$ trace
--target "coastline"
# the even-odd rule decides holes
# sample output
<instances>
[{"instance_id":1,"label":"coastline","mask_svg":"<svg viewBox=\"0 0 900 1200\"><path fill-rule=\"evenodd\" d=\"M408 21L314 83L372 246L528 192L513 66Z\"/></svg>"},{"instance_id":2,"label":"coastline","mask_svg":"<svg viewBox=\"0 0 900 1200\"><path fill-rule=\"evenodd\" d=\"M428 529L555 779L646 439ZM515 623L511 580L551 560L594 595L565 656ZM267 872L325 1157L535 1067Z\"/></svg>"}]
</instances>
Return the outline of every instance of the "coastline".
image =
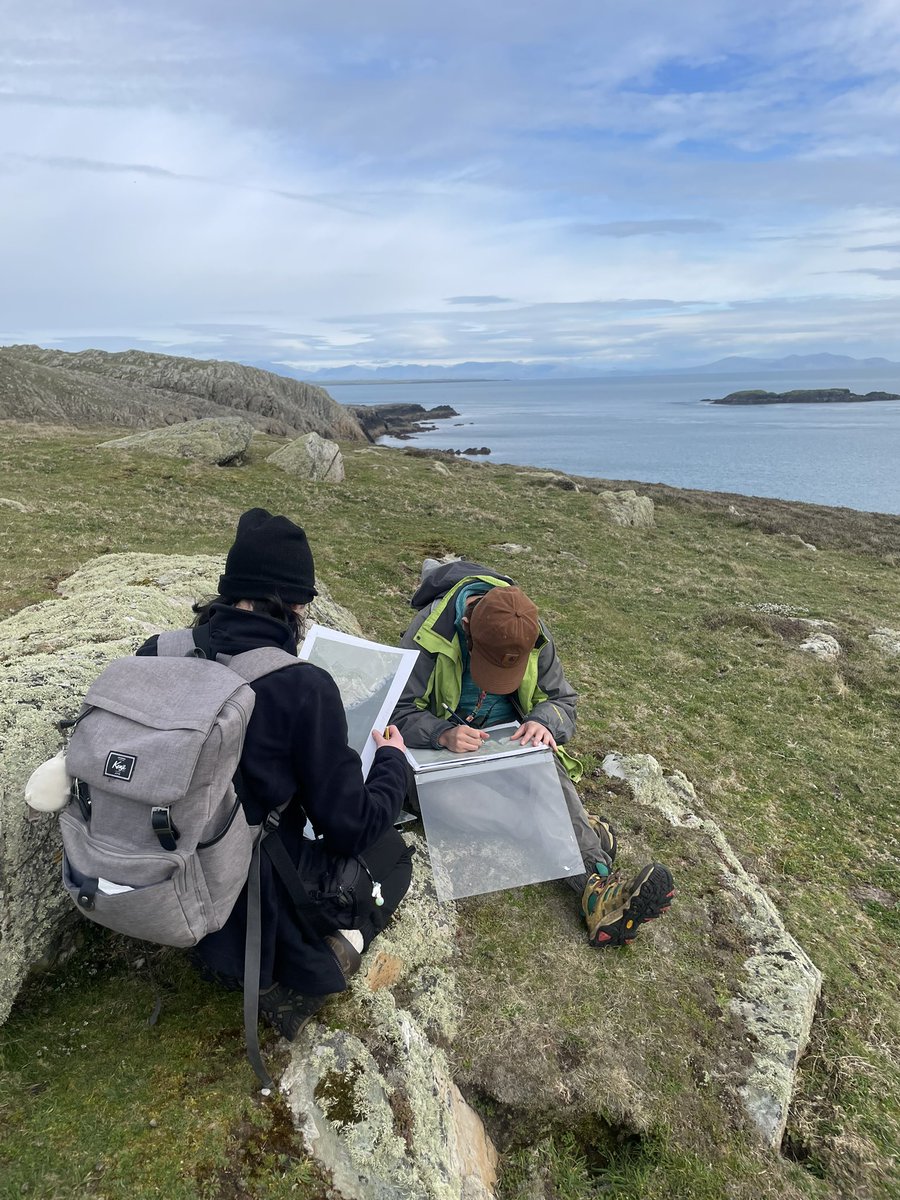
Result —
<instances>
[{"instance_id":1,"label":"coastline","mask_svg":"<svg viewBox=\"0 0 900 1200\"><path fill-rule=\"evenodd\" d=\"M531 466L577 476L631 480L738 495L765 496L867 512L900 513L900 477L894 465L900 450L900 401L857 404L714 406L698 402L711 391L709 378L654 379L453 385L432 384L417 392L414 387L333 389L336 400L374 405L393 400L449 404L461 416L434 422L434 429L395 439L388 430L379 440L387 446L452 450L489 447L491 462ZM864 393L876 388L900 394L900 380L890 377L859 379L847 375L838 381ZM761 377L753 382L778 392L813 382L824 385L825 379ZM714 383L724 395L743 385L744 380L734 376Z\"/></svg>"}]
</instances>

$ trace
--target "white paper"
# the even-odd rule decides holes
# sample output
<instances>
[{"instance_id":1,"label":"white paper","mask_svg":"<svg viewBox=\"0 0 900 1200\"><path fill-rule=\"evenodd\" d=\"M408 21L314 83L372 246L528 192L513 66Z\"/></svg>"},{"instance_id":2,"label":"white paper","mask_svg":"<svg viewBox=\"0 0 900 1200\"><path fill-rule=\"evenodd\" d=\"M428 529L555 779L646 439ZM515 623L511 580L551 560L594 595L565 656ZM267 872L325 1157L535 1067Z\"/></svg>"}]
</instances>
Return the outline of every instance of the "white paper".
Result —
<instances>
[{"instance_id":1,"label":"white paper","mask_svg":"<svg viewBox=\"0 0 900 1200\"><path fill-rule=\"evenodd\" d=\"M418 658L419 651L389 646L366 640L315 624L310 628L299 651L299 657L322 668L332 676L340 691L347 719L349 744L361 757L364 778L368 775L377 748L371 734L374 729L384 730Z\"/></svg>"},{"instance_id":2,"label":"white paper","mask_svg":"<svg viewBox=\"0 0 900 1200\"><path fill-rule=\"evenodd\" d=\"M407 757L416 774L451 769L482 760L493 760L511 757L548 749L545 745L522 745L521 741L511 741L511 734L520 727L519 723L507 723L484 729L490 735L477 750L458 752L442 748L438 749L426 748L407 749Z\"/></svg>"},{"instance_id":3,"label":"white paper","mask_svg":"<svg viewBox=\"0 0 900 1200\"><path fill-rule=\"evenodd\" d=\"M125 893L134 890L132 886L116 884L104 878L100 877L98 880L98 890L105 895L115 895Z\"/></svg>"}]
</instances>

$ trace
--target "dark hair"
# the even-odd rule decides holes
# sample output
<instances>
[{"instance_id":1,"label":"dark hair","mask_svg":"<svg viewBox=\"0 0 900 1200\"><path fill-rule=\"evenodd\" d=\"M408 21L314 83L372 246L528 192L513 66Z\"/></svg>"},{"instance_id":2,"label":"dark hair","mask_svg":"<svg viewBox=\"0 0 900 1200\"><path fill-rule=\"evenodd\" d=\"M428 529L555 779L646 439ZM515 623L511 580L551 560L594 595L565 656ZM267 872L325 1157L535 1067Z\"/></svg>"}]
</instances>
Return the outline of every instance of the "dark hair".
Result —
<instances>
[{"instance_id":1,"label":"dark hair","mask_svg":"<svg viewBox=\"0 0 900 1200\"><path fill-rule=\"evenodd\" d=\"M298 642L302 631L302 618L278 596L271 595L261 599L248 599L254 612L269 616L286 624ZM193 623L193 627L201 626L210 620L212 606L217 604L234 607L239 600L218 595L208 600L195 602L192 606L192 611L196 614Z\"/></svg>"}]
</instances>

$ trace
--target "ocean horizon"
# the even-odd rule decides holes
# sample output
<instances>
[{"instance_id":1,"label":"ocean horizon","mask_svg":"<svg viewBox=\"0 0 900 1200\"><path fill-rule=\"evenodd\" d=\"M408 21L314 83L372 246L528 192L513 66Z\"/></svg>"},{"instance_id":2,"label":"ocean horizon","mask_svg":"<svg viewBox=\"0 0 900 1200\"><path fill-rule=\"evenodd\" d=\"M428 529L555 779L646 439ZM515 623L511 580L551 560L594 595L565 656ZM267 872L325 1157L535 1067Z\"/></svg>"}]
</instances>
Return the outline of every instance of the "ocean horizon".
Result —
<instances>
[{"instance_id":1,"label":"ocean horizon","mask_svg":"<svg viewBox=\"0 0 900 1200\"><path fill-rule=\"evenodd\" d=\"M410 439L382 438L382 445L459 449L488 446L492 453L481 461L539 467L572 474L849 507L865 511L900 514L900 401L744 406L716 406L701 401L754 387L778 392L801 388L847 387L853 392L884 391L900 394L900 369L896 371L786 372L641 376L571 380L329 384L326 389L342 404L418 403L427 408L448 404L459 414Z\"/></svg>"}]
</instances>

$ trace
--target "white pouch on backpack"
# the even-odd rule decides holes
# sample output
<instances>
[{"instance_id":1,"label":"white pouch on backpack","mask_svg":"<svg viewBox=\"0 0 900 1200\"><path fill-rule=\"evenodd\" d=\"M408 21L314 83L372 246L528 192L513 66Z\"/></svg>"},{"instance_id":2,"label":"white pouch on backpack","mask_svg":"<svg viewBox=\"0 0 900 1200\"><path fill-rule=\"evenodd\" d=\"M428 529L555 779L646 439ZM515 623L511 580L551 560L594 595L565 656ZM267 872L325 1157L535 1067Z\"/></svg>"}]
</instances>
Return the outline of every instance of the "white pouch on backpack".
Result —
<instances>
[{"instance_id":1,"label":"white pouch on backpack","mask_svg":"<svg viewBox=\"0 0 900 1200\"><path fill-rule=\"evenodd\" d=\"M67 772L65 750L60 750L55 756L38 766L28 779L25 788L25 801L34 811L50 813L61 811L67 804L69 800L71 780Z\"/></svg>"}]
</instances>

